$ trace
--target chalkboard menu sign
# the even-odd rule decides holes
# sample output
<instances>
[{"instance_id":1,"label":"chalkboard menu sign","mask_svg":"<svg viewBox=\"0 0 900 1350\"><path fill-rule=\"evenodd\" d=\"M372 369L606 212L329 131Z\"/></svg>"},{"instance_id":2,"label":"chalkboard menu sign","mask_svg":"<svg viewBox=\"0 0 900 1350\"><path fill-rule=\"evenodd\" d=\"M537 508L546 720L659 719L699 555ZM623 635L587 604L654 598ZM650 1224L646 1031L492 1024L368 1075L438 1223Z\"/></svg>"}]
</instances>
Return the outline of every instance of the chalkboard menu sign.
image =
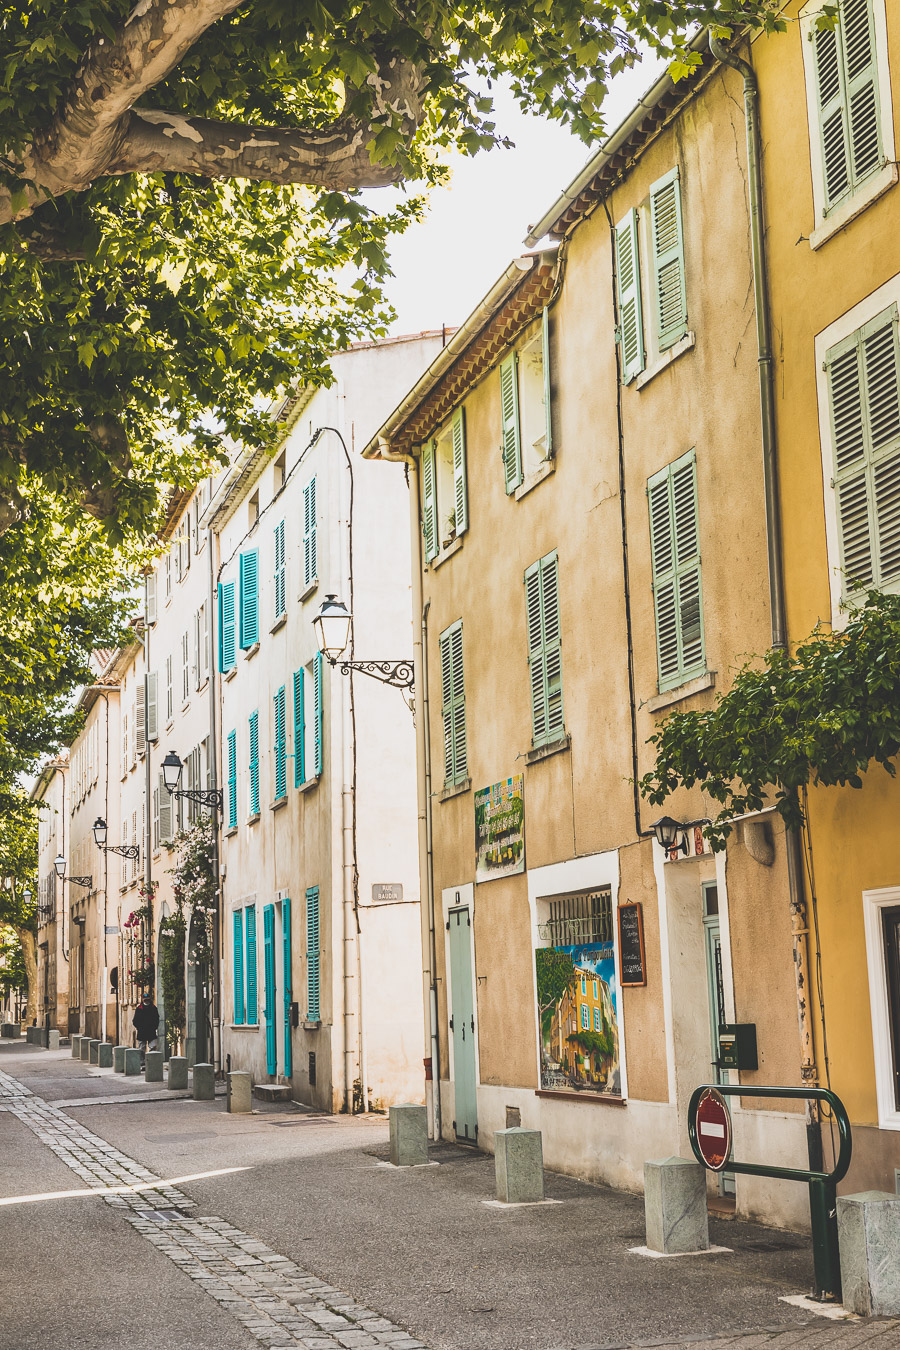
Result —
<instances>
[{"instance_id":1,"label":"chalkboard menu sign","mask_svg":"<svg viewBox=\"0 0 900 1350\"><path fill-rule=\"evenodd\" d=\"M631 987L647 985L646 973L642 905L638 902L627 902L618 906L617 913L619 943L620 983L622 987Z\"/></svg>"}]
</instances>

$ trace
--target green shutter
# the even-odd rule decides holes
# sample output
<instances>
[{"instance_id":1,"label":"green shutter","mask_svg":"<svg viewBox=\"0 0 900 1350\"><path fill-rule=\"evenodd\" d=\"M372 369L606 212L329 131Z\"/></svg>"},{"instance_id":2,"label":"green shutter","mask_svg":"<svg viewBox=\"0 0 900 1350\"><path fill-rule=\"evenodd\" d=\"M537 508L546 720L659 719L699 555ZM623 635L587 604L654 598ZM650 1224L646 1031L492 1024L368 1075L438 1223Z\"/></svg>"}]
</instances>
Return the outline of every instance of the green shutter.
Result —
<instances>
[{"instance_id":1,"label":"green shutter","mask_svg":"<svg viewBox=\"0 0 900 1350\"><path fill-rule=\"evenodd\" d=\"M305 729L304 706L304 672L300 670L293 673L293 724L294 746L294 787L300 787L305 780Z\"/></svg>"},{"instance_id":2,"label":"green shutter","mask_svg":"<svg viewBox=\"0 0 900 1350\"><path fill-rule=\"evenodd\" d=\"M320 1021L320 942L319 919L319 888L316 886L306 889L307 949L307 1021Z\"/></svg>"},{"instance_id":3,"label":"green shutter","mask_svg":"<svg viewBox=\"0 0 900 1350\"><path fill-rule=\"evenodd\" d=\"M235 583L233 580L219 585L219 665L221 673L226 673L234 667L236 658L235 641Z\"/></svg>"},{"instance_id":4,"label":"green shutter","mask_svg":"<svg viewBox=\"0 0 900 1350\"><path fill-rule=\"evenodd\" d=\"M686 333L687 327L683 233L679 172L677 166L650 187L650 223L658 347L662 351L672 345Z\"/></svg>"},{"instance_id":5,"label":"green shutter","mask_svg":"<svg viewBox=\"0 0 900 1350\"><path fill-rule=\"evenodd\" d=\"M513 352L500 364L501 436L506 492L511 495L523 480L521 440L518 398L518 354Z\"/></svg>"},{"instance_id":6,"label":"green shutter","mask_svg":"<svg viewBox=\"0 0 900 1350\"><path fill-rule=\"evenodd\" d=\"M422 486L422 523L426 564L438 554L437 508L436 497L436 443L432 441L422 447L421 462Z\"/></svg>"},{"instance_id":7,"label":"green shutter","mask_svg":"<svg viewBox=\"0 0 900 1350\"><path fill-rule=\"evenodd\" d=\"M244 976L243 921L243 913L240 909L233 911L233 985L234 1023L241 1026L245 1021Z\"/></svg>"},{"instance_id":8,"label":"green shutter","mask_svg":"<svg viewBox=\"0 0 900 1350\"><path fill-rule=\"evenodd\" d=\"M232 731L227 735L228 799L228 828L235 828L237 824L237 766L236 743L236 731Z\"/></svg>"},{"instance_id":9,"label":"green shutter","mask_svg":"<svg viewBox=\"0 0 900 1350\"><path fill-rule=\"evenodd\" d=\"M460 406L454 413L452 424L452 437L455 523L456 535L460 536L468 528L467 498L465 408Z\"/></svg>"},{"instance_id":10,"label":"green shutter","mask_svg":"<svg viewBox=\"0 0 900 1350\"><path fill-rule=\"evenodd\" d=\"M542 312L542 367L544 391L545 425L545 458L549 460L552 456L552 416L549 312L549 308L545 306Z\"/></svg>"},{"instance_id":11,"label":"green shutter","mask_svg":"<svg viewBox=\"0 0 900 1350\"><path fill-rule=\"evenodd\" d=\"M554 551L528 568L525 574L526 619L533 719L533 743L535 747L560 739L564 731L561 661L561 631L558 578L558 554Z\"/></svg>"},{"instance_id":12,"label":"green shutter","mask_svg":"<svg viewBox=\"0 0 900 1350\"><path fill-rule=\"evenodd\" d=\"M652 569L660 692L673 687L705 670L705 650L702 611L702 597L695 457L693 450L653 476L648 482Z\"/></svg>"},{"instance_id":13,"label":"green shutter","mask_svg":"<svg viewBox=\"0 0 900 1350\"><path fill-rule=\"evenodd\" d=\"M317 580L317 516L316 493L316 479L314 476L304 488L304 526L303 543L304 565L304 589L309 587Z\"/></svg>"},{"instance_id":14,"label":"green shutter","mask_svg":"<svg viewBox=\"0 0 900 1350\"><path fill-rule=\"evenodd\" d=\"M618 338L620 349L621 375L623 383L628 384L645 367L638 233L638 212L632 208L615 228L616 281L618 312Z\"/></svg>"},{"instance_id":15,"label":"green shutter","mask_svg":"<svg viewBox=\"0 0 900 1350\"><path fill-rule=\"evenodd\" d=\"M285 686L280 686L273 699L274 711L275 743L274 747L275 757L275 797L278 801L285 796L287 787L286 768L286 695Z\"/></svg>"},{"instance_id":16,"label":"green shutter","mask_svg":"<svg viewBox=\"0 0 900 1350\"><path fill-rule=\"evenodd\" d=\"M834 457L840 555L845 593L850 594L872 586L880 587L900 576L900 347L898 343L898 308L892 306L828 351L826 359Z\"/></svg>"},{"instance_id":17,"label":"green shutter","mask_svg":"<svg viewBox=\"0 0 900 1350\"><path fill-rule=\"evenodd\" d=\"M861 180L884 162L881 130L876 58L876 43L871 0L842 0L836 29L811 29L810 38L814 45L815 79L818 121L823 161L825 214L857 187Z\"/></svg>"},{"instance_id":18,"label":"green shutter","mask_svg":"<svg viewBox=\"0 0 900 1350\"><path fill-rule=\"evenodd\" d=\"M275 619L279 618L286 613L286 579L285 556L285 522L281 521L275 528L274 535L275 566L274 575Z\"/></svg>"},{"instance_id":19,"label":"green shutter","mask_svg":"<svg viewBox=\"0 0 900 1350\"><path fill-rule=\"evenodd\" d=\"M258 548L240 554L240 649L245 650L255 645L259 639L258 604L259 558Z\"/></svg>"},{"instance_id":20,"label":"green shutter","mask_svg":"<svg viewBox=\"0 0 900 1350\"><path fill-rule=\"evenodd\" d=\"M442 711L444 731L445 785L462 783L468 777L462 625L460 620L440 635L439 642L442 680Z\"/></svg>"},{"instance_id":21,"label":"green shutter","mask_svg":"<svg viewBox=\"0 0 900 1350\"><path fill-rule=\"evenodd\" d=\"M247 984L247 1001L246 1016L248 1024L255 1025L258 1021L256 934L256 905L249 905L245 910Z\"/></svg>"},{"instance_id":22,"label":"green shutter","mask_svg":"<svg viewBox=\"0 0 900 1350\"><path fill-rule=\"evenodd\" d=\"M292 1046L291 1006L293 992L292 985L292 942L291 901L286 896L282 901L282 976L284 1057L284 1077L291 1078L293 1073Z\"/></svg>"},{"instance_id":23,"label":"green shutter","mask_svg":"<svg viewBox=\"0 0 900 1350\"><path fill-rule=\"evenodd\" d=\"M258 815L260 811L259 778L259 751L258 712L254 712L249 719L249 733L250 755L249 761L250 795L249 809L250 815Z\"/></svg>"},{"instance_id":24,"label":"green shutter","mask_svg":"<svg viewBox=\"0 0 900 1350\"><path fill-rule=\"evenodd\" d=\"M322 774L324 761L323 740L323 655L319 651L314 658L314 737L315 773L317 777Z\"/></svg>"}]
</instances>

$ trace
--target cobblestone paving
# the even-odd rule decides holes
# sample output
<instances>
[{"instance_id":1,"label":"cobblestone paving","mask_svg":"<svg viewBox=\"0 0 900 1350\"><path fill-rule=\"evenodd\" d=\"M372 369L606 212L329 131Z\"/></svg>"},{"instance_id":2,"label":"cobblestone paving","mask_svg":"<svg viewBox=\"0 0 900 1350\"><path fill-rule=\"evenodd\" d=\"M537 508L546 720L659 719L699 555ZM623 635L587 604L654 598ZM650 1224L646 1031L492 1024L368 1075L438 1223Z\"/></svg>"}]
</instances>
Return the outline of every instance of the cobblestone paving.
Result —
<instances>
[{"instance_id":1,"label":"cobblestone paving","mask_svg":"<svg viewBox=\"0 0 900 1350\"><path fill-rule=\"evenodd\" d=\"M309 1350L427 1350L423 1343L398 1327L222 1219L214 1216L194 1217L195 1203L57 1108L49 1105L9 1074L0 1072L0 1109L17 1117L84 1181L86 1188L107 1192L112 1187L133 1189L101 1195L104 1201L120 1210L126 1221L247 1328L257 1341L266 1346L302 1346Z\"/></svg>"}]
</instances>

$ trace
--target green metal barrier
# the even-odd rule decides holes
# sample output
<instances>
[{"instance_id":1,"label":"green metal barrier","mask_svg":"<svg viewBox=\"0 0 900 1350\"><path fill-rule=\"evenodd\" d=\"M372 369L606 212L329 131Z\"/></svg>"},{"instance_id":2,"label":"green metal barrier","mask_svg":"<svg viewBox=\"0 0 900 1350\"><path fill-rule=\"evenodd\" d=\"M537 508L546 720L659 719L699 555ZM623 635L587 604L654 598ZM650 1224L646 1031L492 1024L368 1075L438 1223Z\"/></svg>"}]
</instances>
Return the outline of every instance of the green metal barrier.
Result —
<instances>
[{"instance_id":1,"label":"green metal barrier","mask_svg":"<svg viewBox=\"0 0 900 1350\"><path fill-rule=\"evenodd\" d=\"M727 1161L727 1171L804 1182L809 1186L810 1208L817 1298L842 1298L836 1210L836 1188L849 1169L852 1151L851 1127L846 1108L834 1092L821 1088L786 1087L750 1087L746 1085L706 1084L695 1089L690 1101L688 1115L689 1136L694 1155L701 1164L707 1166L699 1147L696 1126L696 1113L701 1096L709 1090L725 1097L788 1098L826 1101L830 1106L840 1134L840 1148L835 1166L831 1172L827 1172Z\"/></svg>"}]
</instances>

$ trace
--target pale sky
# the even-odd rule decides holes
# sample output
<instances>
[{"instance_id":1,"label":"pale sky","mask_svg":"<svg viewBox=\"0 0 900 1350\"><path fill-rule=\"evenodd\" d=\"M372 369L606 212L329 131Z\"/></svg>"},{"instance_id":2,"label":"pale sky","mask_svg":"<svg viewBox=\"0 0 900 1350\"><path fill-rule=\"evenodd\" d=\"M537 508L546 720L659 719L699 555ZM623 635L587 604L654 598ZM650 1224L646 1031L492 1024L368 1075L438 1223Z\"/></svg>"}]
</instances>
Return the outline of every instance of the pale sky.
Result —
<instances>
[{"instance_id":1,"label":"pale sky","mask_svg":"<svg viewBox=\"0 0 900 1350\"><path fill-rule=\"evenodd\" d=\"M483 152L473 158L455 155L450 186L433 192L426 221L411 226L392 246L392 264L395 275L386 290L399 315L391 331L400 334L461 324L513 258L526 251L522 242L530 225L539 219L590 158L592 150L555 121L523 115L509 93L495 88L497 128L515 143L515 149ZM604 112L607 132L613 131L662 72L663 65L647 56L639 67L623 72L613 83ZM373 205L388 204L388 193L369 193Z\"/></svg>"}]
</instances>

